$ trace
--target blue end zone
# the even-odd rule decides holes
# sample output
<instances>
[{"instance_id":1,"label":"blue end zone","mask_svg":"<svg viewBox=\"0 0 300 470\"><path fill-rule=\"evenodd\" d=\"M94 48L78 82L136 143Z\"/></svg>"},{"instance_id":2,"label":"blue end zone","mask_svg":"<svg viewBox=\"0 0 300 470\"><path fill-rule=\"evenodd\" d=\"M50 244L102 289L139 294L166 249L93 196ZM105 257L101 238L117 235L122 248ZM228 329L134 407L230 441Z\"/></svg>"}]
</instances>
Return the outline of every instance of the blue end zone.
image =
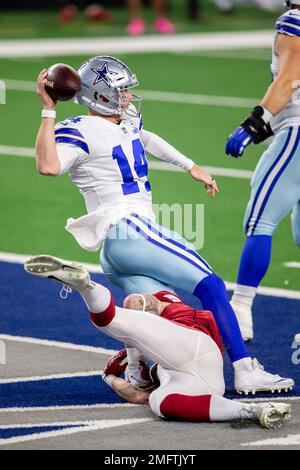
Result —
<instances>
[{"instance_id":1,"label":"blue end zone","mask_svg":"<svg viewBox=\"0 0 300 470\"><path fill-rule=\"evenodd\" d=\"M53 426L33 426L29 428L21 428L1 429L1 426L0 429L0 439L5 439L14 438L20 436L25 436L40 433L60 430L73 428L84 427L83 425L71 425L59 426L55 426L51 425Z\"/></svg>"},{"instance_id":2,"label":"blue end zone","mask_svg":"<svg viewBox=\"0 0 300 470\"><path fill-rule=\"evenodd\" d=\"M122 348L121 343L104 335L91 324L85 305L77 292L64 301L59 298L60 286L52 281L38 279L25 273L21 265L0 262L1 283L0 288L0 296L2 303L0 318L0 334L30 337L115 349ZM255 341L249 345L249 351L252 357L257 357L269 372L279 373L283 376L295 378L296 386L293 392L287 395L300 396L300 365L292 364L292 355L295 351L292 347L294 334L300 331L299 318L300 301L263 296L257 296L254 311L254 319L256 327ZM99 378L93 376L14 384L1 384L0 407L57 406L80 405L102 403L118 403L122 402ZM117 304L121 305L124 296L122 291L109 283L103 275L93 275L93 279L100 282L110 288ZM225 372L229 395L232 388L232 371L227 357L225 363ZM179 291L185 301L194 307L199 307L198 299Z\"/></svg>"}]
</instances>

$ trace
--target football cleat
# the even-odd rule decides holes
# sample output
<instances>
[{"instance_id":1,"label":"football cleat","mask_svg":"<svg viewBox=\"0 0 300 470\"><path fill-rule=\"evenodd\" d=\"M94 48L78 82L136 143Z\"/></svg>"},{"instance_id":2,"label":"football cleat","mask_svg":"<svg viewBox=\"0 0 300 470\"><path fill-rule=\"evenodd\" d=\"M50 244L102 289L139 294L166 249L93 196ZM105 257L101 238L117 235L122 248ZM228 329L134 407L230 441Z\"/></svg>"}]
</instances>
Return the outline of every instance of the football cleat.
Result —
<instances>
[{"instance_id":1,"label":"football cleat","mask_svg":"<svg viewBox=\"0 0 300 470\"><path fill-rule=\"evenodd\" d=\"M242 336L245 342L253 339L253 324L252 313L251 308L243 304L237 303L239 302L230 301L230 303L235 313L236 317L238 321Z\"/></svg>"},{"instance_id":2,"label":"football cleat","mask_svg":"<svg viewBox=\"0 0 300 470\"><path fill-rule=\"evenodd\" d=\"M89 272L87 271L85 267L80 264L62 260L49 255L38 255L28 260L24 265L25 271L33 275L44 278L52 279L64 284L61 294L63 298L63 292L68 293L73 289L79 291L83 291L94 287L94 285L90 278Z\"/></svg>"},{"instance_id":3,"label":"football cleat","mask_svg":"<svg viewBox=\"0 0 300 470\"><path fill-rule=\"evenodd\" d=\"M250 394L254 394L257 392L270 392L274 393L276 391L279 393L283 392L287 392L294 387L294 381L290 378L283 378L277 374L273 374L266 372L261 364L256 359L252 359L252 370L236 370L234 383L235 389L237 393L246 395Z\"/></svg>"},{"instance_id":4,"label":"football cleat","mask_svg":"<svg viewBox=\"0 0 300 470\"><path fill-rule=\"evenodd\" d=\"M281 428L284 422L290 420L292 416L291 409L291 405L286 403L266 402L267 403L251 404L250 407L250 412L256 422L258 420L262 428L272 429Z\"/></svg>"}]
</instances>

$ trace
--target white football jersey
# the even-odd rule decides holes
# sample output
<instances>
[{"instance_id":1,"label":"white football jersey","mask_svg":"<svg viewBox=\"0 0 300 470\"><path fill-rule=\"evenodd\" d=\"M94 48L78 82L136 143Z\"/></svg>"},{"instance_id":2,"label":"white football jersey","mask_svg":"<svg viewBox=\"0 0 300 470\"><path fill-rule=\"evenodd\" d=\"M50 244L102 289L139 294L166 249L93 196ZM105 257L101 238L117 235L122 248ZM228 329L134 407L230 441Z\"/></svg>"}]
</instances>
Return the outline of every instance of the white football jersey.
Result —
<instances>
[{"instance_id":1,"label":"white football jersey","mask_svg":"<svg viewBox=\"0 0 300 470\"><path fill-rule=\"evenodd\" d=\"M274 80L276 78L279 72L279 58L276 52L276 41L279 34L283 34L294 37L298 36L300 42L300 9L292 9L287 11L279 17L276 23L276 31L272 54L271 72ZM300 82L295 85L295 92L291 100L284 109L279 112L270 122L272 128L274 132L278 132L283 127L300 124L300 87L299 89Z\"/></svg>"},{"instance_id":2,"label":"white football jersey","mask_svg":"<svg viewBox=\"0 0 300 470\"><path fill-rule=\"evenodd\" d=\"M140 139L141 118L127 118L118 125L98 116L87 115L69 119L57 123L55 127L55 136L58 154L61 164L61 174L68 171L71 178L85 199L86 208L89 213L102 209L112 211L121 206L128 206L133 212L136 206L144 206L151 211L152 203L151 188L148 179L148 164L143 145Z\"/></svg>"}]
</instances>

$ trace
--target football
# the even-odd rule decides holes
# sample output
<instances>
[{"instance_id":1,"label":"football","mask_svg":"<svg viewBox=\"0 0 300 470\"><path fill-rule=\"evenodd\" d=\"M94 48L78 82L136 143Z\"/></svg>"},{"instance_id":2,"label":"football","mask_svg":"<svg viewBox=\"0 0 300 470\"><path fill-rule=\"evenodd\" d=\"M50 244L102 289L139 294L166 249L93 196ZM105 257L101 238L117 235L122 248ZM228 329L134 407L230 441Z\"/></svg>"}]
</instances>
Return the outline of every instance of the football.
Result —
<instances>
[{"instance_id":1,"label":"football","mask_svg":"<svg viewBox=\"0 0 300 470\"><path fill-rule=\"evenodd\" d=\"M73 98L77 92L79 92L81 88L81 80L79 75L75 69L71 67L66 64L58 63L53 65L48 69L48 73L45 88L47 92L54 101L67 101Z\"/></svg>"}]
</instances>

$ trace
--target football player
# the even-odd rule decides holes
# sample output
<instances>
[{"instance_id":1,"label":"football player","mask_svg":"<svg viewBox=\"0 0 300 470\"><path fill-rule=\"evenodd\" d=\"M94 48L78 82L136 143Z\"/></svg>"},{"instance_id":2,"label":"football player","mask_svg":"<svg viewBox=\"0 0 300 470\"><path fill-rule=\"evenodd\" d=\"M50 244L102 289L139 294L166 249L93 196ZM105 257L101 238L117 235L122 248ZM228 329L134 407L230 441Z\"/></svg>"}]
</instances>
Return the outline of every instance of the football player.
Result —
<instances>
[{"instance_id":1,"label":"football player","mask_svg":"<svg viewBox=\"0 0 300 470\"><path fill-rule=\"evenodd\" d=\"M231 303L236 313L245 341L253 338L252 306L256 291L266 272L270 262L273 233L282 219L292 210L292 231L296 243L300 248L300 106L299 97L300 63L300 1L293 2L286 1L289 10L277 19L271 67L273 81L259 105L254 108L251 113L237 129L232 133L227 141L226 153L236 158L242 156L246 147L253 142L257 144L274 135L273 141L261 157L251 182L251 194L244 218L244 230L247 237L241 257L236 287Z\"/></svg>"},{"instance_id":2,"label":"football player","mask_svg":"<svg viewBox=\"0 0 300 470\"><path fill-rule=\"evenodd\" d=\"M269 428L280 427L284 421L291 418L291 405L281 403L247 404L231 401L223 397L225 389L221 338L215 321L211 312L195 310L184 304L178 296L168 291L164 291L151 295L134 294L127 297L124 302L124 308L116 307L112 296L108 289L91 281L89 274L83 266L76 264L69 264L59 259L43 255L28 260L25 264L25 270L29 273L44 278L48 277L64 283L70 288L78 290L89 309L92 322L101 331L125 343L131 348L138 351L148 359L157 363L156 380L152 371L152 381L147 373L146 363L141 362L141 357L137 357L135 363L127 365L125 350L110 360L105 369L103 378L121 397L133 403L149 403L154 414L162 418L179 419L190 421L225 421L243 419L259 421L263 427ZM128 383L117 377L126 370Z\"/></svg>"},{"instance_id":3,"label":"football player","mask_svg":"<svg viewBox=\"0 0 300 470\"><path fill-rule=\"evenodd\" d=\"M237 388L276 390L288 389L294 385L293 379L283 379L267 374L263 376L259 367L250 357L243 341L235 314L228 301L224 282L215 274L209 265L183 237L156 224L152 208L151 187L148 178L148 166L145 150L157 158L173 163L189 173L192 178L203 183L213 198L218 190L216 182L196 164L157 135L144 129L139 109L142 98L132 94L131 89L138 84L137 78L125 64L115 58L100 55L84 62L78 70L82 83L81 91L76 95L76 102L88 107L89 114L67 119L55 125L55 104L45 90L47 71L42 71L38 80L38 89L43 106L42 121L36 143L36 155L38 171L45 175L59 175L67 171L85 199L88 214L76 220L70 218L66 227L82 247L91 251L98 251L102 244L101 263L104 272L113 283L123 288L126 293L153 292L182 288L198 297L205 309L213 312L229 355L234 365ZM252 384L245 383L237 377L245 371L251 372ZM131 103L135 99L138 109Z\"/></svg>"}]
</instances>

